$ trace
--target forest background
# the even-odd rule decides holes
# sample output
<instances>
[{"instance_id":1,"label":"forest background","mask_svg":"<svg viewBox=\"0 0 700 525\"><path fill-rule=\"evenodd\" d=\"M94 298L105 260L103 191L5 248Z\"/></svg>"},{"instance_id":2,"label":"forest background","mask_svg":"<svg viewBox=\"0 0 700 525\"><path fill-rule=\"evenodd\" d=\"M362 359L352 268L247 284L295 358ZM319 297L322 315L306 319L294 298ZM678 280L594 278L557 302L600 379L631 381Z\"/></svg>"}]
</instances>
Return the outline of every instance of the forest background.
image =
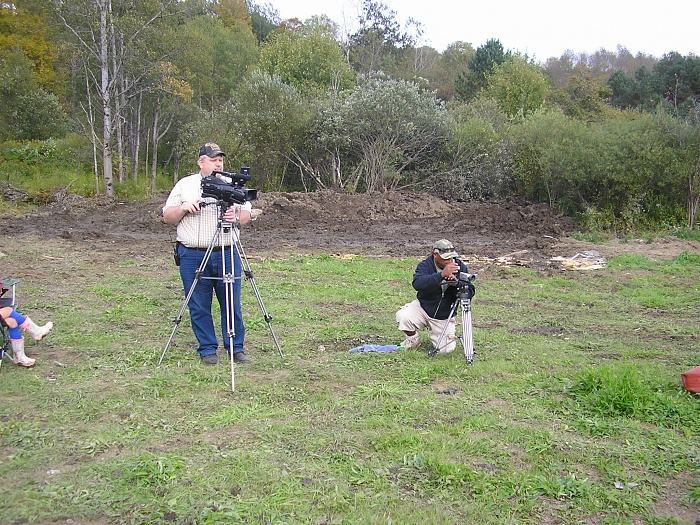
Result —
<instances>
[{"instance_id":1,"label":"forest background","mask_svg":"<svg viewBox=\"0 0 700 525\"><path fill-rule=\"evenodd\" d=\"M69 0L22 0L0 3L0 184L25 188L39 204L59 188L87 196L98 193L132 199L166 189L194 167L198 145L214 139L228 154L227 169L250 166L256 188L269 191L333 189L350 193L406 189L428 192L445 199L486 200L514 197L546 203L577 220L583 227L621 231L646 228L697 228L696 214L700 200L700 59L670 51L661 57L601 49L592 55L569 52L539 63L517 50L505 50L496 37L476 49L466 41L454 42L442 52L418 44L422 26L413 20L403 23L380 1L364 0L356 32L347 35L328 17L281 20L272 3L258 4L244 0Z\"/></svg>"}]
</instances>

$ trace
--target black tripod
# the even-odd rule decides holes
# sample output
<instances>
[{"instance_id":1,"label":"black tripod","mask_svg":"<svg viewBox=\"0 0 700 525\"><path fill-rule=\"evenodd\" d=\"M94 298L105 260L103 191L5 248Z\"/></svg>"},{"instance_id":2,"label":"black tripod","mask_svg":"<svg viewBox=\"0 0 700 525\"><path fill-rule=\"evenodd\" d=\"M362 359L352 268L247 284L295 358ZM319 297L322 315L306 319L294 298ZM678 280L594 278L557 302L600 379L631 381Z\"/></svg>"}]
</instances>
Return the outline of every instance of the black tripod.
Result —
<instances>
[{"instance_id":1,"label":"black tripod","mask_svg":"<svg viewBox=\"0 0 700 525\"><path fill-rule=\"evenodd\" d=\"M235 383L233 349L233 341L235 334L234 294L234 283L242 278L226 271L226 257L231 262L229 271L233 272L235 267L234 256L236 250L240 258L242 269L242 274L251 284L272 337L281 357L284 357L280 346L271 324L272 318L266 310L254 279L252 270L240 240L239 225L224 221L223 217L229 206L227 202L220 200L215 202L200 202L200 207L215 204L219 207L218 227L210 242L203 258L196 272L195 277L177 317L174 320L174 326L166 345L158 362L159 367L169 348L175 333L183 317L197 284L203 279L209 279L222 280L225 285L225 312L228 330L224 337L228 337L231 368L231 389L235 392ZM218 237L222 261L221 266L223 273L223 277L203 277L203 273L214 249Z\"/></svg>"},{"instance_id":2,"label":"black tripod","mask_svg":"<svg viewBox=\"0 0 700 525\"><path fill-rule=\"evenodd\" d=\"M462 345L467 363L472 364L475 356L473 337L471 309L471 299L475 293L475 289L471 281L465 281L461 279L457 281L457 296L441 333L434 347L429 353L432 358L441 348L441 342L446 332L450 320L455 315L457 308L461 306L462 335L456 337ZM476 276L471 274L460 274L463 275L468 275L472 281Z\"/></svg>"}]
</instances>

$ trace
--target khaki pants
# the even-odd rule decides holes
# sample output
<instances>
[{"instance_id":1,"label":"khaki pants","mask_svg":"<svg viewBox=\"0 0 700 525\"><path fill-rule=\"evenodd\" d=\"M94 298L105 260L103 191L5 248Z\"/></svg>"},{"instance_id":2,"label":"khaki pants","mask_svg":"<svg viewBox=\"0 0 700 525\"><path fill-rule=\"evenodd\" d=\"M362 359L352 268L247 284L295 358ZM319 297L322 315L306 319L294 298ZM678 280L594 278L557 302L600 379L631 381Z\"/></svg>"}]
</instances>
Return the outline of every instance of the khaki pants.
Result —
<instances>
[{"instance_id":1,"label":"khaki pants","mask_svg":"<svg viewBox=\"0 0 700 525\"><path fill-rule=\"evenodd\" d=\"M429 317L421 307L419 301L416 299L411 302L406 304L397 311L396 316L396 321L398 325L398 329L402 331L417 331L428 328L430 332L429 338L434 348L445 326L445 320L439 320ZM448 321L447 329L441 343L440 353L449 353L455 350L456 344L456 339L455 335L456 325L455 316Z\"/></svg>"}]
</instances>

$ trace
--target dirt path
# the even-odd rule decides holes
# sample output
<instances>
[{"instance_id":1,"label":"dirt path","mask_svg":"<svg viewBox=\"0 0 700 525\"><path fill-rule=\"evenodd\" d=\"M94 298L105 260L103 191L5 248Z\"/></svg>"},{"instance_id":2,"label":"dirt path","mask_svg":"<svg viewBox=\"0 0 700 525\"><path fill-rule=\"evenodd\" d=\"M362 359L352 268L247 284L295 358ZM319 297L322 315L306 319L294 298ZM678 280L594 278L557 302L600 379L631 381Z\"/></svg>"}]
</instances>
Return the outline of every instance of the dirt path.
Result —
<instances>
[{"instance_id":1,"label":"dirt path","mask_svg":"<svg viewBox=\"0 0 700 525\"><path fill-rule=\"evenodd\" d=\"M624 253L636 253L652 258L672 257L684 251L700 254L700 244L669 237L653 243L639 242L614 242L599 246L573 240L567 236L579 228L572 220L555 214L545 205L508 200L492 203L460 202L450 203L425 194L393 193L370 195L350 195L326 191L314 193L265 193L252 204L263 212L243 230L242 241L248 255L283 256L320 253L389 256L421 256L427 254L434 241L445 236L454 242L463 258L478 261L487 261L502 257L524 264L541 267L552 266L550 259L554 256L571 257L581 252L595 250L605 259ZM147 253L156 246L168 251L175 234L174 228L162 223L161 207L168 195L164 192L145 203L134 204L104 197L86 199L74 196L61 196L51 203L23 217L3 216L4 230L11 236L30 233L40 237L57 237L96 249L102 248L112 253L141 251Z\"/></svg>"}]
</instances>

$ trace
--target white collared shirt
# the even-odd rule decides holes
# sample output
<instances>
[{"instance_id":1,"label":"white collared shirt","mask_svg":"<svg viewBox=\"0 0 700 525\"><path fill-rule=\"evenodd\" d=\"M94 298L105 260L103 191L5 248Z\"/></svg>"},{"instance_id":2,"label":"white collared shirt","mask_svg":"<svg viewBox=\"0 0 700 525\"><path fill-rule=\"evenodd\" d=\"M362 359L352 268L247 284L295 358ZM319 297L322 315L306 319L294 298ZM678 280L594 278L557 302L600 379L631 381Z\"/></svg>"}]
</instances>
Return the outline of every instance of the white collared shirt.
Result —
<instances>
[{"instance_id":1,"label":"white collared shirt","mask_svg":"<svg viewBox=\"0 0 700 525\"><path fill-rule=\"evenodd\" d=\"M215 247L219 245L219 207L215 205L216 199L207 196L203 202L212 203L204 206L200 202L200 211L196 213L187 213L180 221L177 226L177 241L190 248L207 248L214 238ZM162 211L174 206L179 206L186 202L191 202L201 198L202 194L201 184L202 180L201 173L196 173L183 178L176 183L166 201ZM253 207L249 201L241 205L234 204L242 210L250 211Z\"/></svg>"}]
</instances>

